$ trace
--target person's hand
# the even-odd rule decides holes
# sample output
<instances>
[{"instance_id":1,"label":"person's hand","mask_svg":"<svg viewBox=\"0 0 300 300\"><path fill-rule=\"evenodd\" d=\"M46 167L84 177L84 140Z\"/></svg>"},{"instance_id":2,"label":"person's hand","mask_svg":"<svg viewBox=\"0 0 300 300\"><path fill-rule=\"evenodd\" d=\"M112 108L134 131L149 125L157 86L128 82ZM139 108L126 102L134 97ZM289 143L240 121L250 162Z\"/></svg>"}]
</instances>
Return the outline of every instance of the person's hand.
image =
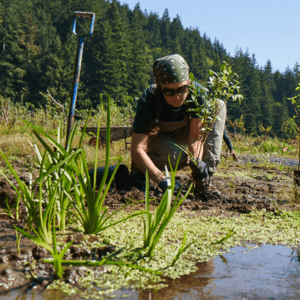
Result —
<instances>
[{"instance_id":1,"label":"person's hand","mask_svg":"<svg viewBox=\"0 0 300 300\"><path fill-rule=\"evenodd\" d=\"M192 176L195 182L205 179L208 175L208 170L206 165L202 160L198 159L197 162L197 166L192 162L190 162L190 166L192 171Z\"/></svg>"},{"instance_id":2,"label":"person's hand","mask_svg":"<svg viewBox=\"0 0 300 300\"><path fill-rule=\"evenodd\" d=\"M191 161L190 166L192 170L192 175L195 185L194 192L196 193L200 193L204 192L209 185L209 181L210 177L208 173L208 169L205 163L199 159L198 161L197 159L197 166L192 162Z\"/></svg>"},{"instance_id":3,"label":"person's hand","mask_svg":"<svg viewBox=\"0 0 300 300\"><path fill-rule=\"evenodd\" d=\"M166 191L168 187L167 178L164 178L158 185L158 186L163 192L164 194L165 192ZM178 192L181 186L179 182L176 179L175 182L174 192Z\"/></svg>"}]
</instances>

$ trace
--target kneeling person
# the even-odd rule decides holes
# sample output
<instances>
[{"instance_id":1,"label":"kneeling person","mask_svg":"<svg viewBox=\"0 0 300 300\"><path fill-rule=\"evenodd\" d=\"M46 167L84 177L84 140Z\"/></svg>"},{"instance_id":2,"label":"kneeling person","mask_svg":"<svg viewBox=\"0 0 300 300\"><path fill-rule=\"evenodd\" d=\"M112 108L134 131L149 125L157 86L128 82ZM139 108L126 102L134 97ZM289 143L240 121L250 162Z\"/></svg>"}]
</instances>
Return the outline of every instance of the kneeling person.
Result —
<instances>
[{"instance_id":1,"label":"kneeling person","mask_svg":"<svg viewBox=\"0 0 300 300\"><path fill-rule=\"evenodd\" d=\"M131 172L132 184L134 185L135 180L144 180L144 175L147 169L150 177L164 192L167 188L167 180L163 173L165 165L169 166L168 155L174 168L181 150L175 145L187 146L189 150L195 158L199 158L196 166L190 163L193 177L196 182L201 182L205 183L210 176L212 176L219 161L223 136L226 113L226 107L223 101L219 99L219 104L220 110L203 148L199 141L199 127L201 120L195 113L188 112L188 108L195 108L195 103L185 101L192 98L189 89L191 82L189 75L189 67L184 59L179 54L174 54L155 60L153 67L153 72L157 83L147 88L143 93L138 102L136 114L134 120L131 147L131 157L132 161ZM178 170L189 164L188 156L182 152L179 163ZM177 181L175 184L175 190L180 189L180 185ZM199 96L198 103L203 104L203 99ZM195 82L195 84L202 88L201 85Z\"/></svg>"}]
</instances>

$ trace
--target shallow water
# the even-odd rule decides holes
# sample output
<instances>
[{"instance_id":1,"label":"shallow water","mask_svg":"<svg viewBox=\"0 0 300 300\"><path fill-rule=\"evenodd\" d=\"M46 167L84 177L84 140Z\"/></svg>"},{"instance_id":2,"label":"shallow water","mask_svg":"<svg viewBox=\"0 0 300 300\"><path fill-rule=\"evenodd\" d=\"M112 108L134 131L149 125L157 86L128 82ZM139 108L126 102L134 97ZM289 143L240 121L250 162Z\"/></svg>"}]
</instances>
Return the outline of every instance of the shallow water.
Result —
<instances>
[{"instance_id":1,"label":"shallow water","mask_svg":"<svg viewBox=\"0 0 300 300\"><path fill-rule=\"evenodd\" d=\"M245 156L241 156L239 157L239 161L246 163L249 161L252 163L258 163L262 161L266 163L268 160L273 164L278 164L293 167L297 167L298 163L298 159L287 158L275 156L270 156L269 158L265 157L262 154L259 159L257 156L252 155L249 155Z\"/></svg>"},{"instance_id":2,"label":"shallow water","mask_svg":"<svg viewBox=\"0 0 300 300\"><path fill-rule=\"evenodd\" d=\"M295 167L298 165L298 159L283 158L277 157L271 157L270 160L273 163L280 164L288 166Z\"/></svg>"},{"instance_id":3,"label":"shallow water","mask_svg":"<svg viewBox=\"0 0 300 300\"><path fill-rule=\"evenodd\" d=\"M217 298L220 296L225 299L260 299L285 298L290 297L296 299L300 299L300 263L296 252L283 246L278 246L266 245L258 249L253 250L246 254L242 252L246 250L240 247L235 249L236 253L230 253L223 256L225 257L219 257L214 260L215 268L213 284L205 288L206 293L210 291Z\"/></svg>"},{"instance_id":4,"label":"shallow water","mask_svg":"<svg viewBox=\"0 0 300 300\"><path fill-rule=\"evenodd\" d=\"M154 299L158 300L163 299L229 299L300 299L300 262L296 252L284 246L280 246L264 245L257 249L248 251L246 247L236 247L231 249L233 252L228 253L206 262L198 264L198 270L194 273L176 280L168 282L169 287L156 291L146 291L138 292L125 289L114 292L115 299L135 299L139 300L150 299ZM29 293L20 295L20 291L11 291L2 296L0 293L0 299L20 299L24 300L35 299L81 299L78 297L64 297L62 293L51 291L40 293L33 291ZM125 294L130 297L124 298Z\"/></svg>"}]
</instances>

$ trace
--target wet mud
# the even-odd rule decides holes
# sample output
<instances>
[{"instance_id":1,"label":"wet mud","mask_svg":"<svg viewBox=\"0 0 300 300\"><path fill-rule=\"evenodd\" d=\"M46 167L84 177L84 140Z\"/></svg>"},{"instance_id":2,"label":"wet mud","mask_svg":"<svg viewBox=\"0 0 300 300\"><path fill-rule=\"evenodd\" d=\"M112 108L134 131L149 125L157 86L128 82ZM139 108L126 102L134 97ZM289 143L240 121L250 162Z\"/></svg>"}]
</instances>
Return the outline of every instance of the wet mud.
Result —
<instances>
[{"instance_id":1,"label":"wet mud","mask_svg":"<svg viewBox=\"0 0 300 300\"><path fill-rule=\"evenodd\" d=\"M278 214L283 210L298 210L299 206L292 197L286 197L287 190L291 190L293 179L292 169L280 169L276 167L258 165L251 157L241 156L238 162L230 161L223 166L221 171L213 176L210 188L200 195L190 194L180 207L180 211L195 211L200 215L212 216L217 215L227 215L233 212L237 214L249 213L254 210L264 210ZM0 284L0 299L12 291L27 292L32 290L43 291L54 279L53 267L49 264L44 264L42 260L49 257L49 253L45 250L36 246L26 238L21 237L20 254L16 249L16 237L13 225L24 226L26 220L21 218L21 223L16 224L4 211L7 207L7 202L12 209L15 201L15 192L2 176L0 182ZM75 241L66 254L65 259L101 259L102 256L114 251L113 245L92 250L81 245L83 234L73 234L68 238ZM105 201L105 206L115 209L136 201L141 200L145 197L143 188L134 187L129 191L118 191L112 187ZM75 285L79 278L85 275L88 270L84 267L74 267L65 269L64 280ZM158 205L163 193L153 185L149 196L153 199L153 205ZM178 179L186 189L190 179L188 169L180 173ZM26 182L29 180L26 171L26 165L21 164L18 170L21 174L21 179ZM277 159L276 163L294 166L294 162L287 159ZM106 268L98 267L93 269L96 277L104 273ZM24 206L21 202L20 207L21 215L25 216ZM243 171L248 161L252 162L247 170ZM140 209L143 207L141 203L136 209Z\"/></svg>"}]
</instances>

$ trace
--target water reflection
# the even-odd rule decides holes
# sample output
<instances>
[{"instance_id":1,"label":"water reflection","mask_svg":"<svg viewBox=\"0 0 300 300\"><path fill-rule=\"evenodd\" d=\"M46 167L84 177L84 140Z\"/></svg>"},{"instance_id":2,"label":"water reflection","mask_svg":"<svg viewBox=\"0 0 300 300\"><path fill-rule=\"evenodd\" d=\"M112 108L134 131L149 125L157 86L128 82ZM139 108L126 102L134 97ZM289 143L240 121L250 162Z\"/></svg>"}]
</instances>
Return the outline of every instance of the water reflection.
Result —
<instances>
[{"instance_id":1,"label":"water reflection","mask_svg":"<svg viewBox=\"0 0 300 300\"><path fill-rule=\"evenodd\" d=\"M300 299L300 264L297 251L281 246L266 245L248 252L246 247L238 247L231 249L236 253L229 253L218 257L206 263L199 264L197 272L171 282L168 288L165 288L156 292L140 292L138 300L151 299L157 300L164 299Z\"/></svg>"},{"instance_id":2,"label":"water reflection","mask_svg":"<svg viewBox=\"0 0 300 300\"><path fill-rule=\"evenodd\" d=\"M285 299L289 298L296 299L300 299L300 264L297 255L294 251L283 246L278 246L266 245L245 254L246 248L240 247L234 248L236 253L225 254L226 262L219 257L214 260L215 268L213 287L213 295L225 299L270 299ZM206 292L211 292L212 288L207 287Z\"/></svg>"},{"instance_id":3,"label":"water reflection","mask_svg":"<svg viewBox=\"0 0 300 300\"><path fill-rule=\"evenodd\" d=\"M151 291L147 290L139 293L139 300L152 299L160 300L163 299L203 299L203 295L205 294L205 299L218 299L213 296L209 298L209 293L204 293L203 291L205 287L211 285L214 279L211 275L215 272L214 260L210 260L210 261L197 264L197 271L189 275L183 276L181 278L174 280L166 279L165 282L168 286L168 287L155 291Z\"/></svg>"}]
</instances>

